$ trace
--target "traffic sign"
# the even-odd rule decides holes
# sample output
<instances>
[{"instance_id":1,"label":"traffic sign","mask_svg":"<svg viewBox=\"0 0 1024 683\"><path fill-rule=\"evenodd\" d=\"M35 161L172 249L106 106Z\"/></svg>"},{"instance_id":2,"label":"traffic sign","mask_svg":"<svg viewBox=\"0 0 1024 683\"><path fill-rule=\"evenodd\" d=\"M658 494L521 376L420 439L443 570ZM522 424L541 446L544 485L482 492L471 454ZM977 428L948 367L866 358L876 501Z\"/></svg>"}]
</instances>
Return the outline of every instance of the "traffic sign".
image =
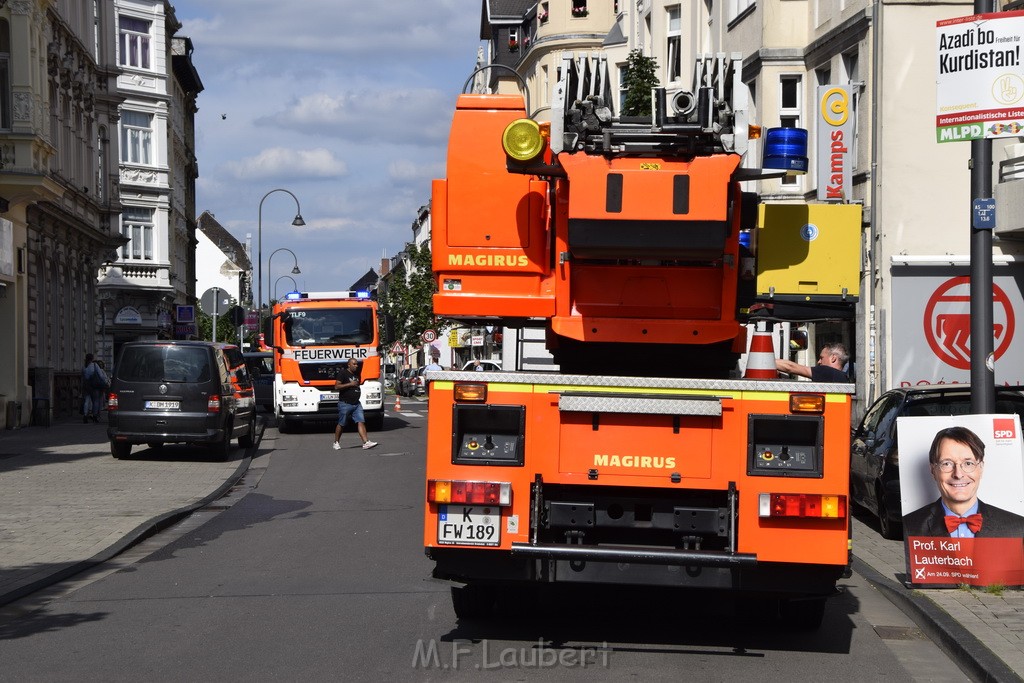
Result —
<instances>
[{"instance_id":1,"label":"traffic sign","mask_svg":"<svg viewBox=\"0 0 1024 683\"><path fill-rule=\"evenodd\" d=\"M217 287L213 287L206 290L203 294L200 300L200 306L207 315L216 316L224 315L230 307L230 302L231 298L229 292L225 289Z\"/></svg>"},{"instance_id":2,"label":"traffic sign","mask_svg":"<svg viewBox=\"0 0 1024 683\"><path fill-rule=\"evenodd\" d=\"M404 347L400 342L396 342L391 348L391 353L395 355L400 355L404 354Z\"/></svg>"},{"instance_id":3,"label":"traffic sign","mask_svg":"<svg viewBox=\"0 0 1024 683\"><path fill-rule=\"evenodd\" d=\"M437 332L432 329L428 329L423 332L421 336L422 340L426 343L431 343L437 339Z\"/></svg>"}]
</instances>

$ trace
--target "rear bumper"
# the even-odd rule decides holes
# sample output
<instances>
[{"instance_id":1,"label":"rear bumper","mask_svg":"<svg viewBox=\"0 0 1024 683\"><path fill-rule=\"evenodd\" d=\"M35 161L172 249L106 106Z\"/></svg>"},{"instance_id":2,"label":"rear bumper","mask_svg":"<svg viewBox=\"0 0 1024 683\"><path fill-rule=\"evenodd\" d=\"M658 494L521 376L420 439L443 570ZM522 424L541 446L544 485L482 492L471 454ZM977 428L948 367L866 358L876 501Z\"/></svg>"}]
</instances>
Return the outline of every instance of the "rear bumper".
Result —
<instances>
[{"instance_id":1,"label":"rear bumper","mask_svg":"<svg viewBox=\"0 0 1024 683\"><path fill-rule=\"evenodd\" d=\"M431 547L426 553L435 563L433 577L460 583L566 583L645 586L725 590L750 595L770 595L780 597L826 597L835 593L835 586L846 568L841 566L758 562L756 557L744 554L690 553L667 550L649 553L641 548L601 548L581 549L580 555L571 559L562 556L561 550L517 543L511 553L507 551Z\"/></svg>"},{"instance_id":2,"label":"rear bumper","mask_svg":"<svg viewBox=\"0 0 1024 683\"><path fill-rule=\"evenodd\" d=\"M202 433L196 432L130 432L120 431L115 428L108 428L107 435L113 441L135 444L143 444L151 442L174 443L189 443L212 444L220 443L224 438L224 429L209 429Z\"/></svg>"},{"instance_id":3,"label":"rear bumper","mask_svg":"<svg viewBox=\"0 0 1024 683\"><path fill-rule=\"evenodd\" d=\"M135 444L142 444L151 442L215 444L222 441L232 417L229 413L166 413L125 411L109 411L107 434L112 441ZM244 420L245 415L235 415L234 420Z\"/></svg>"}]
</instances>

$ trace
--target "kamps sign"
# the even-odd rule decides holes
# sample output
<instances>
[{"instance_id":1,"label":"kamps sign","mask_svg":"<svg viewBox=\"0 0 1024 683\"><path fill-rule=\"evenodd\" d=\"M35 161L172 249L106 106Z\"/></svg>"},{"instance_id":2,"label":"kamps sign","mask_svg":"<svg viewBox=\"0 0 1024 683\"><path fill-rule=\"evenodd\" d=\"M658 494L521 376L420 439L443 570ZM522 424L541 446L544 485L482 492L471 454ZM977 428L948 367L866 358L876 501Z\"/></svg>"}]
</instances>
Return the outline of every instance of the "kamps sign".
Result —
<instances>
[{"instance_id":1,"label":"kamps sign","mask_svg":"<svg viewBox=\"0 0 1024 683\"><path fill-rule=\"evenodd\" d=\"M853 111L850 88L846 86L829 85L817 87L817 120L818 128L817 161L817 198L821 201L843 202L849 200L852 178L854 127Z\"/></svg>"}]
</instances>

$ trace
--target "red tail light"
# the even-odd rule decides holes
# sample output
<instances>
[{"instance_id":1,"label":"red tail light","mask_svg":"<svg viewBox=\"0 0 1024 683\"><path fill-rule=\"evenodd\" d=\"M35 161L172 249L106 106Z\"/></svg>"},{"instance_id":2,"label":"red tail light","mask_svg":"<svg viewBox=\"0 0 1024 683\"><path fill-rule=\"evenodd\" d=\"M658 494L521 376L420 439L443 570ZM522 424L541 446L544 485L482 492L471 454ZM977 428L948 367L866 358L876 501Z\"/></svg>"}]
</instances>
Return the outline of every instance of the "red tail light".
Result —
<instances>
[{"instance_id":1,"label":"red tail light","mask_svg":"<svg viewBox=\"0 0 1024 683\"><path fill-rule=\"evenodd\" d=\"M107 399L107 407L108 411L113 411L118 409L118 395L115 393L109 393Z\"/></svg>"},{"instance_id":2,"label":"red tail light","mask_svg":"<svg viewBox=\"0 0 1024 683\"><path fill-rule=\"evenodd\" d=\"M459 504L507 506L511 504L511 484L506 482L455 481L449 480L428 480L427 498L429 502L446 504L451 503Z\"/></svg>"},{"instance_id":3,"label":"red tail light","mask_svg":"<svg viewBox=\"0 0 1024 683\"><path fill-rule=\"evenodd\" d=\"M805 494L787 493L783 494L773 493L760 493L759 498L759 516L778 518L782 517L795 518L823 518L828 519L845 518L847 514L847 499L845 495Z\"/></svg>"},{"instance_id":4,"label":"red tail light","mask_svg":"<svg viewBox=\"0 0 1024 683\"><path fill-rule=\"evenodd\" d=\"M215 413L219 413L221 408L221 399L219 395L212 395L208 400L208 412Z\"/></svg>"}]
</instances>

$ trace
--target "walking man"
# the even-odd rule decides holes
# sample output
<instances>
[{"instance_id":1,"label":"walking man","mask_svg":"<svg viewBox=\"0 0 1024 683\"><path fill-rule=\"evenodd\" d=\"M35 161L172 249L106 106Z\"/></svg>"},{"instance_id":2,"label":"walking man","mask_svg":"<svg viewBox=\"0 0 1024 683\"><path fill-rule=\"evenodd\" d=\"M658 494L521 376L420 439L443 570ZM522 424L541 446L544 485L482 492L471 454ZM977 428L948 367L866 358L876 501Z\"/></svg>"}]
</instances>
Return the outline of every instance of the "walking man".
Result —
<instances>
[{"instance_id":1,"label":"walking man","mask_svg":"<svg viewBox=\"0 0 1024 683\"><path fill-rule=\"evenodd\" d=\"M339 392L338 413L338 422L335 429L334 441L332 447L335 451L341 449L339 441L348 417L351 416L356 425L363 449L369 449L375 447L377 443L368 439L365 424L365 418L360 402L360 383L358 373L358 361L353 358L348 360L347 365L338 371L335 384L335 390Z\"/></svg>"}]
</instances>

